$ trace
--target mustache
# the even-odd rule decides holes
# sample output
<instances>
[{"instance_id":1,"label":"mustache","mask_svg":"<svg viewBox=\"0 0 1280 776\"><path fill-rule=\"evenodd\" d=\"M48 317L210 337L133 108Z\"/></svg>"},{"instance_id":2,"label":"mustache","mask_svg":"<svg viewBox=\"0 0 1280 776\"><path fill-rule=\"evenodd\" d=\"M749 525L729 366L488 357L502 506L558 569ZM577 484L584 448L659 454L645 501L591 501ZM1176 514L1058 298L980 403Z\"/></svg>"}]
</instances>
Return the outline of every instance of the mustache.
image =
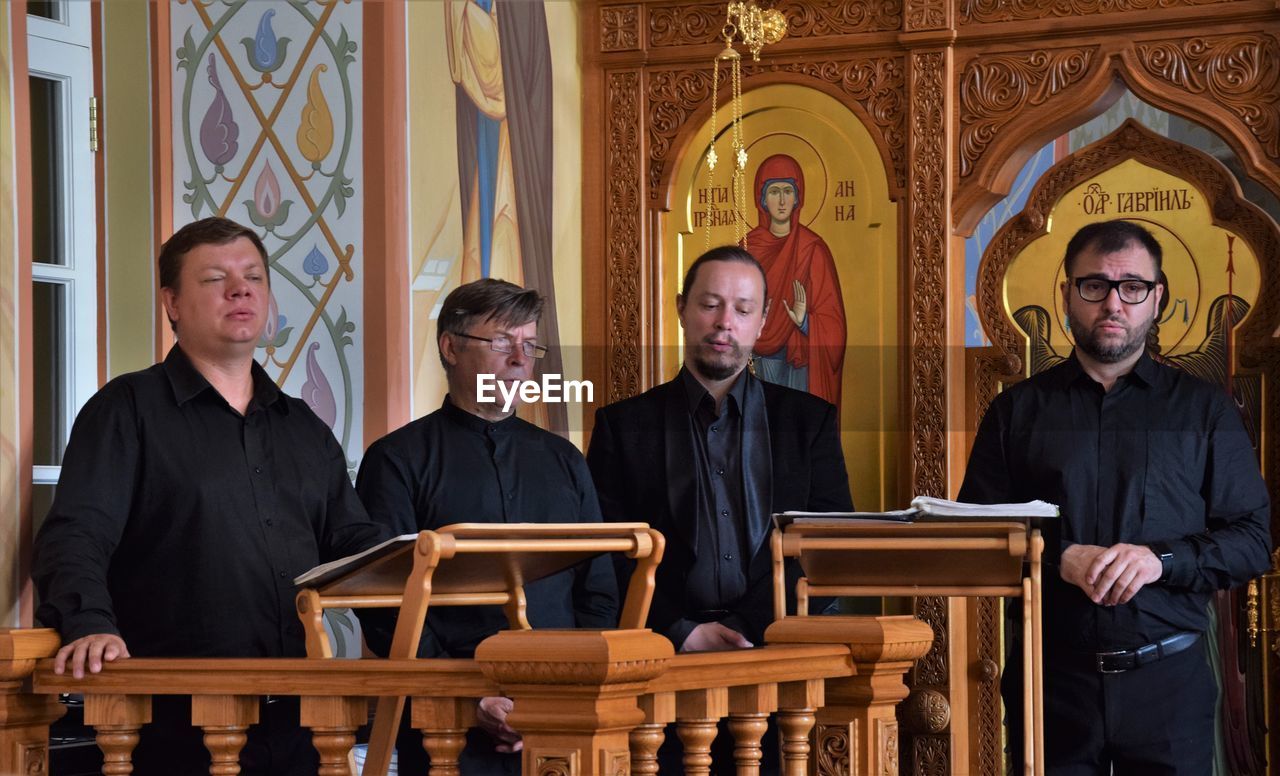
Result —
<instances>
[{"instance_id":1,"label":"mustache","mask_svg":"<svg viewBox=\"0 0 1280 776\"><path fill-rule=\"evenodd\" d=\"M713 345L717 344L721 345L726 344L730 345L736 349L740 347L739 342L731 336L728 337L724 340L718 340L715 335L708 335L702 339L704 344Z\"/></svg>"}]
</instances>

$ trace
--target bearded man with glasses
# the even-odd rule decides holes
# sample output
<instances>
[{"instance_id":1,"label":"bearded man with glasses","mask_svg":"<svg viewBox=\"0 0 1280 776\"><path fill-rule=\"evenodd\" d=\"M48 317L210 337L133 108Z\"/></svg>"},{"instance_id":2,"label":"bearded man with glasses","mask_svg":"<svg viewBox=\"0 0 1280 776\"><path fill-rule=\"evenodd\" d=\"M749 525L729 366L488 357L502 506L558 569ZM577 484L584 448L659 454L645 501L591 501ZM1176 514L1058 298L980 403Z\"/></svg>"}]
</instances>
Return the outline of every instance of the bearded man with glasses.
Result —
<instances>
[{"instance_id":1,"label":"bearded man with glasses","mask_svg":"<svg viewBox=\"0 0 1280 776\"><path fill-rule=\"evenodd\" d=\"M1133 222L1116 220L1086 225L1068 242L1061 293L1076 349L1066 361L1004 391L992 403L978 431L959 498L980 504L1041 499L1060 505L1062 544L1057 573L1046 573L1044 591L1044 721L1046 774L1207 774L1212 772L1217 686L1206 657L1207 606L1212 592L1244 583L1269 569L1269 500L1251 441L1230 398L1221 388L1153 360L1145 347L1163 296L1161 247L1148 230ZM1003 688L1011 727L1010 751L1020 757L1020 660L1009 660Z\"/></svg>"},{"instance_id":2,"label":"bearded man with glasses","mask_svg":"<svg viewBox=\"0 0 1280 776\"><path fill-rule=\"evenodd\" d=\"M376 441L365 454L355 486L372 519L388 525L397 536L460 522L601 522L601 510L584 457L571 442L520 419L500 401L482 401L477 388L477 375L486 375L512 389L531 377L534 364L548 349L537 342L537 327L544 301L538 293L498 279L482 279L458 287L444 298L438 317L437 341L449 391L441 408ZM607 555L525 586L528 619L533 628L613 628L617 622L617 588L611 561ZM431 607L418 650L418 657L472 657L481 640L507 627L507 618L500 606ZM482 698L475 713L479 727L470 731L460 761L462 774L520 773L521 736L505 722L513 704L505 697ZM420 734L410 728L405 713L397 745L399 774L425 774L427 765ZM386 655L396 622L388 611L359 610L371 649Z\"/></svg>"}]
</instances>

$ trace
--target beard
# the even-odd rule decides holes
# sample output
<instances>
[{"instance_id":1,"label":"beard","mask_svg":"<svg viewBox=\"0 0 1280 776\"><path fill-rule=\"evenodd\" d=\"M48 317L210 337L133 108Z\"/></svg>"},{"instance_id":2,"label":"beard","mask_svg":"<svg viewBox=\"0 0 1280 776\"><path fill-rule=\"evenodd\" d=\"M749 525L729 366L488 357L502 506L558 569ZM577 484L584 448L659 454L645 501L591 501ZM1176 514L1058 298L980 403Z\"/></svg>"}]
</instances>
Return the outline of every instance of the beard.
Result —
<instances>
[{"instance_id":1,"label":"beard","mask_svg":"<svg viewBox=\"0 0 1280 776\"><path fill-rule=\"evenodd\" d=\"M710 340L704 340L694 354L692 360L699 374L711 380L718 381L725 380L737 374L745 365L747 361L747 355L738 342L731 340L732 349L723 353L708 350L704 347L711 344Z\"/></svg>"},{"instance_id":2,"label":"beard","mask_svg":"<svg viewBox=\"0 0 1280 776\"><path fill-rule=\"evenodd\" d=\"M1100 363L1113 364L1123 361L1139 351L1146 343L1148 335L1155 322L1154 317L1144 324L1140 324L1130 329L1119 315L1097 321L1093 328L1087 328L1083 322L1069 312L1068 317L1070 328L1074 338L1076 347ZM1097 332L1097 327L1106 322L1116 323L1126 328L1126 336L1119 341L1104 342Z\"/></svg>"}]
</instances>

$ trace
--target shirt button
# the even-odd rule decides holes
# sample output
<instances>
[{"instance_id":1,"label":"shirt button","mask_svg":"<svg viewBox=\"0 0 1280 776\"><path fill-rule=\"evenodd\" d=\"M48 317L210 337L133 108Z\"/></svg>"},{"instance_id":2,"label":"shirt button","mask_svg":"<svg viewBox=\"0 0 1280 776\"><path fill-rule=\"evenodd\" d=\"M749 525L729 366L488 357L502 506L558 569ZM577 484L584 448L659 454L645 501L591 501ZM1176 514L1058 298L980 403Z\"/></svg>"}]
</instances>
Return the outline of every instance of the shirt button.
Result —
<instances>
[{"instance_id":1,"label":"shirt button","mask_svg":"<svg viewBox=\"0 0 1280 776\"><path fill-rule=\"evenodd\" d=\"M262 469L259 465L254 467L254 472L258 474L262 474Z\"/></svg>"},{"instance_id":2,"label":"shirt button","mask_svg":"<svg viewBox=\"0 0 1280 776\"><path fill-rule=\"evenodd\" d=\"M709 431L715 433L718 429L718 427L713 425L709 427Z\"/></svg>"},{"instance_id":3,"label":"shirt button","mask_svg":"<svg viewBox=\"0 0 1280 776\"><path fill-rule=\"evenodd\" d=\"M724 559L728 561L732 561L734 558L733 554L727 553L723 555Z\"/></svg>"},{"instance_id":4,"label":"shirt button","mask_svg":"<svg viewBox=\"0 0 1280 776\"><path fill-rule=\"evenodd\" d=\"M264 521L266 526L271 527L269 526L273 526L273 520L268 518Z\"/></svg>"},{"instance_id":5,"label":"shirt button","mask_svg":"<svg viewBox=\"0 0 1280 776\"><path fill-rule=\"evenodd\" d=\"M287 572L284 571L280 571L279 574L280 578L284 579L288 577Z\"/></svg>"},{"instance_id":6,"label":"shirt button","mask_svg":"<svg viewBox=\"0 0 1280 776\"><path fill-rule=\"evenodd\" d=\"M715 473L718 475L723 476L725 472L726 471L722 468L718 468Z\"/></svg>"},{"instance_id":7,"label":"shirt button","mask_svg":"<svg viewBox=\"0 0 1280 776\"><path fill-rule=\"evenodd\" d=\"M720 514L723 516L727 516L729 515L729 511L727 509L723 509Z\"/></svg>"}]
</instances>

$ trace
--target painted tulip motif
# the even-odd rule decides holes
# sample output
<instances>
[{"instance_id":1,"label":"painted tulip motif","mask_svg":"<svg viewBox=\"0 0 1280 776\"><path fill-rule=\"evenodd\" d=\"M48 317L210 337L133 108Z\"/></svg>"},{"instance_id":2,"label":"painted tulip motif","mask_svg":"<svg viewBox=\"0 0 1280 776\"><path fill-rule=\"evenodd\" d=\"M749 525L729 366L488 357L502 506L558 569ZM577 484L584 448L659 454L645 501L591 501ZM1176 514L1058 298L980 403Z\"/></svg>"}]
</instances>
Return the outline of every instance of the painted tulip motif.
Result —
<instances>
[{"instance_id":1,"label":"painted tulip motif","mask_svg":"<svg viewBox=\"0 0 1280 776\"><path fill-rule=\"evenodd\" d=\"M328 272L329 264L327 257L318 249L318 245L313 247L303 260L303 271L307 274L312 276L314 280L318 281Z\"/></svg>"},{"instance_id":2,"label":"painted tulip motif","mask_svg":"<svg viewBox=\"0 0 1280 776\"><path fill-rule=\"evenodd\" d=\"M214 89L215 95L200 125L200 142L202 151L219 172L237 154L239 129L234 119L231 107L220 83L214 55L210 54L207 67L208 80Z\"/></svg>"},{"instance_id":3,"label":"painted tulip motif","mask_svg":"<svg viewBox=\"0 0 1280 776\"><path fill-rule=\"evenodd\" d=\"M334 137L334 124L332 114L320 83L320 74L328 69L326 65L322 64L312 70L307 89L307 101L302 110L296 139L299 150L306 159L312 163L313 169L319 169L320 164L332 149Z\"/></svg>"},{"instance_id":4,"label":"painted tulip motif","mask_svg":"<svg viewBox=\"0 0 1280 776\"><path fill-rule=\"evenodd\" d=\"M286 327L287 320L286 316L280 314L276 298L272 292L269 296L269 307L266 326L259 342L259 347L278 349L286 345L293 327Z\"/></svg>"},{"instance_id":5,"label":"painted tulip motif","mask_svg":"<svg viewBox=\"0 0 1280 776\"><path fill-rule=\"evenodd\" d=\"M240 39L246 51L246 58L253 69L260 73L266 74L277 70L282 64L287 55L287 48L291 38L277 38L272 25L272 20L276 13L275 9L267 9L259 20L256 37Z\"/></svg>"},{"instance_id":6,"label":"painted tulip motif","mask_svg":"<svg viewBox=\"0 0 1280 776\"><path fill-rule=\"evenodd\" d=\"M280 184L268 159L255 184L253 200L244 200L243 203L248 211L250 220L256 225L270 231L284 223L287 219L292 201L283 201Z\"/></svg>"}]
</instances>

